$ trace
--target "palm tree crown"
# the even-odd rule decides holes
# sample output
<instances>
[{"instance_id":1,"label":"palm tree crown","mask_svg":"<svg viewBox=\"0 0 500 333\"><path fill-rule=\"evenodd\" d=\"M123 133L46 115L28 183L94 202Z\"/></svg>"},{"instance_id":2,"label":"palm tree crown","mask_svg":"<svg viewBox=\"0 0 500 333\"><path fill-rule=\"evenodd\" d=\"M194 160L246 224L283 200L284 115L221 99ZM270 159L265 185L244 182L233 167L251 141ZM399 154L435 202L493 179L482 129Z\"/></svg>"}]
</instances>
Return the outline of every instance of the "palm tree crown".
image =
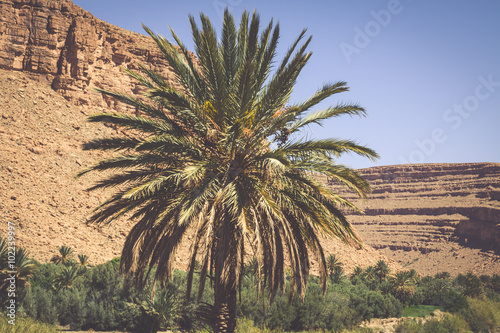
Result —
<instances>
[{"instance_id":1,"label":"palm tree crown","mask_svg":"<svg viewBox=\"0 0 500 333\"><path fill-rule=\"evenodd\" d=\"M21 247L16 247L13 256L10 249L8 240L0 236L0 262L2 265L0 268L0 303L8 302L9 298L7 297L10 286L13 281L15 281L16 288L21 289L30 285L29 280L35 273L38 266L31 258L30 260L28 251ZM12 257L16 258L12 261Z\"/></svg>"},{"instance_id":2,"label":"palm tree crown","mask_svg":"<svg viewBox=\"0 0 500 333\"><path fill-rule=\"evenodd\" d=\"M87 148L122 151L121 155L98 163L81 172L115 170L115 174L97 183L93 188L119 187L115 194L96 209L91 222L108 223L128 212L137 221L127 237L122 254L121 269L140 278L149 274L151 265L158 265L154 278L161 283L170 277L173 254L188 231L195 236L191 251L187 293L191 296L191 284L196 260L201 263L201 281L198 295L202 295L206 276L214 274L215 302L208 316L217 331L232 331L234 324L229 318L233 316L236 291L244 264L244 256L249 246L255 252L263 288L267 288L271 295L285 284L285 259L291 264L291 287L303 297L310 266L309 250L318 257L321 276L326 289L327 266L318 233L336 237L344 241L361 242L341 211L343 207L357 209L352 203L338 195L318 180L316 175L325 175L345 185L363 198L369 191L369 184L355 171L334 161L340 155L351 152L372 159L378 157L375 152L350 140L330 139L313 140L301 138L299 133L303 128L340 115L364 115L364 109L357 105L340 104L310 113L312 108L330 96L349 90L344 81L326 84L306 101L294 104L289 101L297 77L312 55L306 50L312 38L305 39L305 29L298 37L280 62L276 63L276 49L279 37L279 26L270 22L259 35L260 16L244 12L238 28L230 12L226 10L220 39L205 14L200 15L201 27L190 17L197 61L192 58L173 30L176 48L165 38L144 27L156 43L173 71L175 83L168 82L160 75L144 66L140 66L140 72L124 70L146 88L145 96L138 98L104 90L99 91L135 108L136 115L108 112L90 116L89 121L109 123L131 130L128 136L96 139ZM217 323L231 321L224 327Z\"/></svg>"},{"instance_id":3,"label":"palm tree crown","mask_svg":"<svg viewBox=\"0 0 500 333\"><path fill-rule=\"evenodd\" d=\"M57 248L59 253L60 254L54 255L50 260L56 264L61 264L66 265L72 262L74 253L72 248L64 245Z\"/></svg>"},{"instance_id":4,"label":"palm tree crown","mask_svg":"<svg viewBox=\"0 0 500 333\"><path fill-rule=\"evenodd\" d=\"M384 260L380 259L376 264L374 268L374 272L377 277L378 277L380 282L381 282L387 278L390 272L390 269L386 262Z\"/></svg>"}]
</instances>

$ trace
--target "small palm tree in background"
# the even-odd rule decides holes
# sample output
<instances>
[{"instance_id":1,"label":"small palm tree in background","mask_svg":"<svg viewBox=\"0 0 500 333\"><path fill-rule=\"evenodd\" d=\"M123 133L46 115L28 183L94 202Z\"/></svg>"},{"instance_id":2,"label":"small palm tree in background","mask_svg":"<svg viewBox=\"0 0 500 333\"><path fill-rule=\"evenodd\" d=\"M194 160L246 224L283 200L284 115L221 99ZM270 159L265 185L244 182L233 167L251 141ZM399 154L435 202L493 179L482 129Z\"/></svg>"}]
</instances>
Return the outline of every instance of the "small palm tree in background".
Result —
<instances>
[{"instance_id":1,"label":"small palm tree in background","mask_svg":"<svg viewBox=\"0 0 500 333\"><path fill-rule=\"evenodd\" d=\"M87 267L88 265L88 256L83 254L79 254L78 256L79 264L82 267Z\"/></svg>"},{"instance_id":2,"label":"small palm tree in background","mask_svg":"<svg viewBox=\"0 0 500 333\"><path fill-rule=\"evenodd\" d=\"M366 280L371 280L375 279L376 275L375 274L375 270L374 266L369 266L365 268L364 273L363 275Z\"/></svg>"},{"instance_id":3,"label":"small palm tree in background","mask_svg":"<svg viewBox=\"0 0 500 333\"><path fill-rule=\"evenodd\" d=\"M3 269L7 267L8 263L8 244L7 240L0 236L0 269Z\"/></svg>"},{"instance_id":4,"label":"small palm tree in background","mask_svg":"<svg viewBox=\"0 0 500 333\"><path fill-rule=\"evenodd\" d=\"M63 267L60 272L58 272L54 279L53 283L56 290L65 289L71 289L80 272L80 267L76 264L71 265L67 265Z\"/></svg>"},{"instance_id":5,"label":"small palm tree in background","mask_svg":"<svg viewBox=\"0 0 500 333\"><path fill-rule=\"evenodd\" d=\"M148 299L140 303L139 307L145 318L145 322L141 324L141 332L148 333L156 333L158 330L171 328L175 324L175 320L181 317L181 303L177 299L174 290L169 288L166 288L154 296L154 300ZM132 304L130 305L135 307L138 305Z\"/></svg>"},{"instance_id":6,"label":"small palm tree in background","mask_svg":"<svg viewBox=\"0 0 500 333\"><path fill-rule=\"evenodd\" d=\"M394 275L390 277L389 281L390 283L391 293L397 298L404 304L406 304L414 294L416 287L414 275L409 271L399 271Z\"/></svg>"},{"instance_id":7,"label":"small palm tree in background","mask_svg":"<svg viewBox=\"0 0 500 333\"><path fill-rule=\"evenodd\" d=\"M390 269L386 262L385 261L381 259L376 264L374 268L374 273L378 278L380 283L386 280L389 275L390 271Z\"/></svg>"},{"instance_id":8,"label":"small palm tree in background","mask_svg":"<svg viewBox=\"0 0 500 333\"><path fill-rule=\"evenodd\" d=\"M260 18L255 12L251 17L245 10L238 27L227 9L224 15L222 34L218 37L208 17L201 15L201 29L194 18L190 17L197 61L194 60L176 34L172 33L178 47L146 28L172 69L174 82L170 82L145 66L139 66L140 72L125 69L126 73L142 85L146 91L141 98L100 90L104 94L131 106L136 110L135 114L107 112L91 116L89 121L113 124L128 131L126 136L97 139L85 146L89 149L121 151L120 155L100 162L82 172L113 170L114 174L96 184L92 189L118 187L116 193L96 209L90 221L96 223L109 223L126 214L136 221L125 242L121 258L121 271L133 274L139 284L155 264L154 279L162 284L170 278L175 251L188 233L194 235L189 261L186 297L192 298L191 286L196 262L201 262L198 300L203 293L207 277L213 278L214 303L200 308L200 312L216 332L235 332L237 288L242 276L246 247L252 247L259 265L262 290L266 289L271 297L280 289L285 289L285 258L291 265L291 290L304 298L310 266L310 254L317 258L324 291L326 291L327 265L318 234L334 237L351 244L360 244L360 240L343 214L342 209L357 209L351 202L335 193L315 176L328 176L363 198L370 190L369 185L355 170L337 163L335 159L348 152L372 159L378 157L375 152L350 140L334 139L307 139L300 136L300 130L340 115L365 115L361 106L341 103L312 113L314 107L329 97L348 90L345 82L327 83L305 102L291 103L290 97L298 76L311 57L307 49L312 38L305 39L305 29L298 37L280 61L276 61L279 27L270 22L260 34Z\"/></svg>"},{"instance_id":9,"label":"small palm tree in background","mask_svg":"<svg viewBox=\"0 0 500 333\"><path fill-rule=\"evenodd\" d=\"M12 283L15 283L16 289L20 289L29 286L29 278L35 273L37 266L33 260L29 258L29 253L23 247L15 247L14 252L9 250L8 242L4 238L0 237L0 262L2 265L0 268L0 298L2 299L7 296L7 291ZM14 256L12 256L12 252L13 252Z\"/></svg>"},{"instance_id":10,"label":"small palm tree in background","mask_svg":"<svg viewBox=\"0 0 500 333\"><path fill-rule=\"evenodd\" d=\"M350 279L352 280L358 277L362 277L364 273L363 269L359 266L356 266L352 273L351 272Z\"/></svg>"},{"instance_id":11,"label":"small palm tree in background","mask_svg":"<svg viewBox=\"0 0 500 333\"><path fill-rule=\"evenodd\" d=\"M337 257L335 254L330 254L327 258L327 265L328 273L330 280L334 283L340 283L344 277L344 273L343 264Z\"/></svg>"},{"instance_id":12,"label":"small palm tree in background","mask_svg":"<svg viewBox=\"0 0 500 333\"><path fill-rule=\"evenodd\" d=\"M421 275L414 269L410 269L408 272L410 279L414 282L412 283L417 284L419 283L421 279Z\"/></svg>"},{"instance_id":13,"label":"small palm tree in background","mask_svg":"<svg viewBox=\"0 0 500 333\"><path fill-rule=\"evenodd\" d=\"M442 279L446 280L450 279L451 276L449 272L438 272L440 273L436 273L434 277L436 279Z\"/></svg>"},{"instance_id":14,"label":"small palm tree in background","mask_svg":"<svg viewBox=\"0 0 500 333\"><path fill-rule=\"evenodd\" d=\"M73 249L64 245L57 248L59 253L55 255L51 258L51 262L53 262L56 264L60 264L67 265L72 263L74 254Z\"/></svg>"}]
</instances>

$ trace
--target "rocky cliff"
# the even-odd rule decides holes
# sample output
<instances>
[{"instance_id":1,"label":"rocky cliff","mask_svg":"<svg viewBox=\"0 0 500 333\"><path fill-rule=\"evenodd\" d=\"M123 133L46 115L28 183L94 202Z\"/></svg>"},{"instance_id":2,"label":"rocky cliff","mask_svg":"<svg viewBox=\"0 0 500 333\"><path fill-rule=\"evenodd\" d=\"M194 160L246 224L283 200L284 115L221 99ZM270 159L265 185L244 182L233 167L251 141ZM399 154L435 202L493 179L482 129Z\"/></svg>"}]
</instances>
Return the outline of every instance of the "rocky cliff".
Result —
<instances>
[{"instance_id":1,"label":"rocky cliff","mask_svg":"<svg viewBox=\"0 0 500 333\"><path fill-rule=\"evenodd\" d=\"M465 163L461 164L432 164L385 166L359 170L371 184L373 192L369 200L357 202L364 210L364 214L351 213L350 218L366 242L390 257L409 267L433 273L443 270L455 273L471 270L481 273L500 273L500 163ZM343 188L335 187L339 192L343 192Z\"/></svg>"},{"instance_id":2,"label":"rocky cliff","mask_svg":"<svg viewBox=\"0 0 500 333\"><path fill-rule=\"evenodd\" d=\"M93 92L93 88L111 89L133 94L138 92L139 87L120 71L120 67L137 69L137 63L145 64L161 72L168 78L169 74L168 67L150 38L117 27L96 18L88 12L75 5L69 0L0 0L0 68L43 74L47 76L53 88L73 104L89 106L101 106L118 109L122 106L109 99L104 100L101 95Z\"/></svg>"}]
</instances>

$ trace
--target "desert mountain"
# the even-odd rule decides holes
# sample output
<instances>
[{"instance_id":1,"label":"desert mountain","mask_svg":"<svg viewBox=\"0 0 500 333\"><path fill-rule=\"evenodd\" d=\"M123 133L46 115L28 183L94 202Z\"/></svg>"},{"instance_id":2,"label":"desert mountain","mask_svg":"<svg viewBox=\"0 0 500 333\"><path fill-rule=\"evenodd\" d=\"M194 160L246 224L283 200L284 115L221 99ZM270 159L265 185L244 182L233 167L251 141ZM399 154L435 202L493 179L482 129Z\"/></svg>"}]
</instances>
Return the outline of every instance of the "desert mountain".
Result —
<instances>
[{"instance_id":1,"label":"desert mountain","mask_svg":"<svg viewBox=\"0 0 500 333\"><path fill-rule=\"evenodd\" d=\"M370 181L373 192L369 200L357 204L364 209L364 214L350 215L350 220L363 237L365 242L406 267L431 275L444 270L454 274L470 271L480 274L500 273L500 163L462 163L460 164L434 164L404 165L377 167L360 170L366 179ZM338 187L339 192L345 191Z\"/></svg>"},{"instance_id":2,"label":"desert mountain","mask_svg":"<svg viewBox=\"0 0 500 333\"><path fill-rule=\"evenodd\" d=\"M88 114L107 109L123 110L123 106L92 91L96 87L137 94L141 89L120 71L120 67L135 69L140 62L170 77L168 67L148 37L116 27L96 18L68 0L0 0L0 137L0 233L5 236L8 220L16 224L17 245L26 247L37 260L47 261L55 254L57 246L66 245L74 248L75 252L89 255L91 263L96 264L118 256L132 222L124 220L112 225L100 227L86 224L86 217L109 193L84 191L98 179L95 174L76 180L77 172L106 155L82 150L82 144L90 139L110 135L116 130L84 122ZM348 272L356 266L372 265L380 259L386 259L394 269L402 264L426 274L444 270L455 273L473 270L478 273L500 272L499 241L500 164L440 164L379 167L361 170L372 184L374 191L371 200L358 203L365 208L365 214L349 216L366 242L365 249L356 249L332 240L323 241L326 253L336 253L345 264ZM189 236L177 256L180 268L191 241Z\"/></svg>"},{"instance_id":3,"label":"desert mountain","mask_svg":"<svg viewBox=\"0 0 500 333\"><path fill-rule=\"evenodd\" d=\"M126 235L133 223L127 220L108 226L99 227L86 224L86 216L110 194L84 191L98 179L96 174L75 180L78 171L104 157L104 154L81 150L83 143L91 139L111 134L115 130L84 122L88 114L105 109L119 109L123 107L92 91L94 87L108 88L134 94L140 89L120 71L120 66L135 69L140 62L160 71L168 78L168 66L162 61L153 44L147 37L118 28L94 17L70 1L38 0L0 0L0 89L0 102L3 106L0 116L1 185L4 190L0 192L0 232L5 235L8 221L16 223L17 244L28 248L33 256L40 261L47 261L55 254L57 246L65 245L73 247L76 253L88 254L92 264L103 262L119 255ZM364 266L371 265L380 259L388 259L371 247L356 249L336 241L324 241L325 252L337 254L345 264L348 272L357 265ZM182 269L190 244L189 235L177 255L177 262ZM394 262L389 261L393 269L400 266Z\"/></svg>"}]
</instances>

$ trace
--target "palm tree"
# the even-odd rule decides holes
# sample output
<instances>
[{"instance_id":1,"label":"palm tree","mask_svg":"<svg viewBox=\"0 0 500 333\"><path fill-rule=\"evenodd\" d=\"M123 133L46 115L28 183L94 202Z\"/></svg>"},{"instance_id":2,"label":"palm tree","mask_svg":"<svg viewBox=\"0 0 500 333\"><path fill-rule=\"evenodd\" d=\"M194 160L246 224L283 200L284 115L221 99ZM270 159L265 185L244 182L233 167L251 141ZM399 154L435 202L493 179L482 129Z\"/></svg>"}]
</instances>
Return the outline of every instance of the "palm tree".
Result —
<instances>
[{"instance_id":1,"label":"palm tree","mask_svg":"<svg viewBox=\"0 0 500 333\"><path fill-rule=\"evenodd\" d=\"M335 254L330 254L327 258L327 268L330 275L333 274L333 273L337 267L342 267L343 265L340 261Z\"/></svg>"},{"instance_id":2,"label":"palm tree","mask_svg":"<svg viewBox=\"0 0 500 333\"><path fill-rule=\"evenodd\" d=\"M79 265L82 267L87 267L88 265L88 256L83 254L79 254L78 257L79 261Z\"/></svg>"},{"instance_id":3,"label":"palm tree","mask_svg":"<svg viewBox=\"0 0 500 333\"><path fill-rule=\"evenodd\" d=\"M70 265L62 267L61 271L57 273L54 279L54 286L57 290L62 289L68 289L72 288L73 284L78 276L79 276L80 271L80 267L76 264L72 264L74 265Z\"/></svg>"},{"instance_id":4,"label":"palm tree","mask_svg":"<svg viewBox=\"0 0 500 333\"><path fill-rule=\"evenodd\" d=\"M415 285L415 281L413 273L409 271L399 271L393 276L389 279L391 286L392 294L402 302L405 303L414 295L416 286Z\"/></svg>"},{"instance_id":5,"label":"palm tree","mask_svg":"<svg viewBox=\"0 0 500 333\"><path fill-rule=\"evenodd\" d=\"M15 258L13 261L13 265L9 264L9 252L6 240L0 237L0 262L5 263L0 269L0 292L2 296L8 295L6 291L11 283L11 281L15 281L16 288L23 288L29 286L29 279L35 272L38 266L29 257L29 253L23 247L15 247L14 254ZM14 278L9 280L6 278Z\"/></svg>"},{"instance_id":6,"label":"palm tree","mask_svg":"<svg viewBox=\"0 0 500 333\"><path fill-rule=\"evenodd\" d=\"M174 323L181 315L180 303L177 299L174 291L167 288L152 298L155 300L148 299L140 303L139 307L141 311L145 316L145 322L141 323L141 330L145 333L156 333L159 329L163 328L165 329L171 327Z\"/></svg>"},{"instance_id":7,"label":"palm tree","mask_svg":"<svg viewBox=\"0 0 500 333\"><path fill-rule=\"evenodd\" d=\"M0 268L4 268L7 267L8 261L8 244L7 240L0 236Z\"/></svg>"},{"instance_id":8,"label":"palm tree","mask_svg":"<svg viewBox=\"0 0 500 333\"><path fill-rule=\"evenodd\" d=\"M344 276L343 264L340 261L336 256L335 254L332 254L327 257L327 264L328 274L333 283L340 283Z\"/></svg>"},{"instance_id":9,"label":"palm tree","mask_svg":"<svg viewBox=\"0 0 500 333\"><path fill-rule=\"evenodd\" d=\"M374 266L368 266L367 268L366 266L364 273L364 277L368 280L372 280L374 279L376 275L375 274L375 270Z\"/></svg>"},{"instance_id":10,"label":"palm tree","mask_svg":"<svg viewBox=\"0 0 500 333\"><path fill-rule=\"evenodd\" d=\"M410 269L408 272L410 278L413 282L414 284L418 284L421 279L421 277L419 273L414 269Z\"/></svg>"},{"instance_id":11,"label":"palm tree","mask_svg":"<svg viewBox=\"0 0 500 333\"><path fill-rule=\"evenodd\" d=\"M350 279L352 280L356 278L357 277L362 277L363 273L364 273L363 269L359 266L356 266L352 273L351 274Z\"/></svg>"},{"instance_id":12,"label":"palm tree","mask_svg":"<svg viewBox=\"0 0 500 333\"><path fill-rule=\"evenodd\" d=\"M270 22L259 35L260 18L256 12L251 17L245 10L238 28L227 9L224 15L222 37L218 38L208 18L201 13L201 29L194 18L190 17L197 61L193 58L172 30L177 46L146 28L172 69L174 83L142 65L139 72L125 69L127 74L144 86L146 93L139 98L110 91L99 91L135 108L135 115L115 112L107 112L91 116L89 121L113 124L119 128L129 129L126 136L96 139L85 146L89 149L122 151L121 155L100 162L82 171L80 175L92 171L115 170L114 174L98 182L92 189L118 187L116 193L96 209L89 221L96 223L109 223L126 214L137 222L126 238L121 258L121 271L135 275L138 284L157 265L153 278L162 284L171 277L173 254L187 233L195 232L190 255L186 295L190 299L195 262L199 259L201 266L198 299L202 296L207 275L214 278L214 304L203 306L203 314L216 332L234 332L237 288L243 270L246 247L252 247L261 268L262 288L268 290L271 299L278 289L285 289L285 258L291 265L291 290L304 297L310 266L310 253L318 259L324 292L326 290L327 270L325 258L318 234L336 237L346 242L361 244L360 240L342 212L342 208L357 209L351 202L338 195L317 179L316 175L326 175L345 185L362 198L370 191L369 184L353 169L336 163L335 159L345 153L354 153L372 159L378 158L375 152L350 140L330 139L317 140L301 138L298 133L305 127L342 115L365 115L364 109L358 105L340 104L310 113L312 108L332 95L349 90L345 82L328 83L303 103L290 103L290 96L297 78L311 56L307 49L312 38L305 39L305 29L298 37L280 62L275 61L280 26Z\"/></svg>"},{"instance_id":13,"label":"palm tree","mask_svg":"<svg viewBox=\"0 0 500 333\"><path fill-rule=\"evenodd\" d=\"M50 260L56 264L61 264L66 265L71 263L72 262L74 253L73 254L73 249L64 245L57 248L59 253L58 255L54 255Z\"/></svg>"},{"instance_id":14,"label":"palm tree","mask_svg":"<svg viewBox=\"0 0 500 333\"><path fill-rule=\"evenodd\" d=\"M436 279L442 279L446 280L450 279L451 276L449 272L438 272L440 273L436 273L434 277Z\"/></svg>"},{"instance_id":15,"label":"palm tree","mask_svg":"<svg viewBox=\"0 0 500 333\"><path fill-rule=\"evenodd\" d=\"M387 264L384 260L380 259L376 264L374 268L374 274L378 277L380 282L384 281L388 276L390 272L390 270Z\"/></svg>"}]
</instances>

